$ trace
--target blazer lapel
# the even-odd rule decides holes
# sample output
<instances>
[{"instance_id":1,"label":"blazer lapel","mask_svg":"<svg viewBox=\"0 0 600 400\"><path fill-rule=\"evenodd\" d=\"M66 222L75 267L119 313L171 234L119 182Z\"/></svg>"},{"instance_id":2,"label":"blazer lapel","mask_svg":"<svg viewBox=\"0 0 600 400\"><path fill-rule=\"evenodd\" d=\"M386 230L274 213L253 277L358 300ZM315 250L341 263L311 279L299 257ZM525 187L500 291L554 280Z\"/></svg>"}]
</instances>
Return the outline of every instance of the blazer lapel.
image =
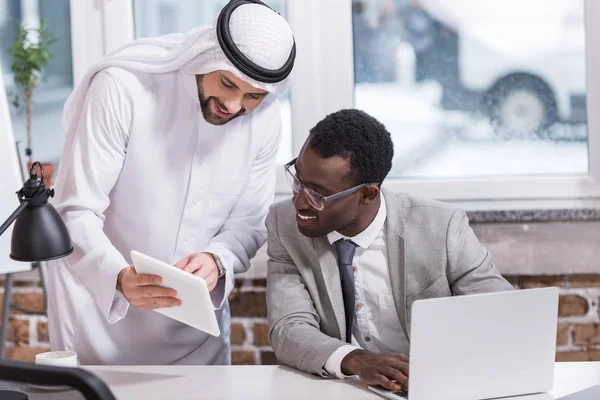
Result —
<instances>
[{"instance_id":1,"label":"blazer lapel","mask_svg":"<svg viewBox=\"0 0 600 400\"><path fill-rule=\"evenodd\" d=\"M407 325L406 294L406 287L405 242L402 236L405 227L403 217L397 202L396 195L384 190L383 192L386 202L387 218L385 226L386 232L386 245L388 262L388 266L393 297L398 317L407 339L410 339L410 332Z\"/></svg>"},{"instance_id":2,"label":"blazer lapel","mask_svg":"<svg viewBox=\"0 0 600 400\"><path fill-rule=\"evenodd\" d=\"M341 280L337 260L334 254L333 248L326 237L313 239L314 244L319 263L318 267L319 271L315 271L316 276L321 275L325 286L325 289L330 300L338 327L340 339L346 337L345 318L343 298L342 293Z\"/></svg>"}]
</instances>

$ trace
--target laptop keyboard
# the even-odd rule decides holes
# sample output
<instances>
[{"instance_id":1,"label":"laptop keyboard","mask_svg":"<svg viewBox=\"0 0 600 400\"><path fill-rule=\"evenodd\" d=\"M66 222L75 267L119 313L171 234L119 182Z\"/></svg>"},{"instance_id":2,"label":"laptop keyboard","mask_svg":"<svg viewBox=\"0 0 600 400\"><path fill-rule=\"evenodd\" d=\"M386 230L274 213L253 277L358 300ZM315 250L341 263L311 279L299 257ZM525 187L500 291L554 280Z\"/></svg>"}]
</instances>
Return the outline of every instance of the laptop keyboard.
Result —
<instances>
[{"instance_id":1,"label":"laptop keyboard","mask_svg":"<svg viewBox=\"0 0 600 400\"><path fill-rule=\"evenodd\" d=\"M408 400L408 391L406 390L401 390L403 391L395 392L391 392L391 395L398 399Z\"/></svg>"},{"instance_id":2,"label":"laptop keyboard","mask_svg":"<svg viewBox=\"0 0 600 400\"><path fill-rule=\"evenodd\" d=\"M393 400L408 400L408 391L403 389L402 391L394 392L380 388L375 388L369 385L369 389L375 392L388 399Z\"/></svg>"}]
</instances>

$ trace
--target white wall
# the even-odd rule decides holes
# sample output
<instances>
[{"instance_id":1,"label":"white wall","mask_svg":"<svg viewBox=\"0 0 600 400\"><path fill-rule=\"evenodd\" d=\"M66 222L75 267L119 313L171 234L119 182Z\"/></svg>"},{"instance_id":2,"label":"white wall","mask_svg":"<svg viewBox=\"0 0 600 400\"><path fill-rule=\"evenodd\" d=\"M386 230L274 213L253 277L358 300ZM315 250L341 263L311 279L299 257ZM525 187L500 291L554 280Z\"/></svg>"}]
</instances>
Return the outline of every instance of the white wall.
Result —
<instances>
[{"instance_id":1,"label":"white wall","mask_svg":"<svg viewBox=\"0 0 600 400\"><path fill-rule=\"evenodd\" d=\"M23 186L16 150L15 143L5 90L2 71L0 65L0 170L2 173L0 175L0 224L4 222L13 212L19 206L19 202L16 193ZM12 224L0 237L0 274L15 271L22 271L30 269L30 264L26 263L19 263L14 261L9 258L12 229Z\"/></svg>"}]
</instances>

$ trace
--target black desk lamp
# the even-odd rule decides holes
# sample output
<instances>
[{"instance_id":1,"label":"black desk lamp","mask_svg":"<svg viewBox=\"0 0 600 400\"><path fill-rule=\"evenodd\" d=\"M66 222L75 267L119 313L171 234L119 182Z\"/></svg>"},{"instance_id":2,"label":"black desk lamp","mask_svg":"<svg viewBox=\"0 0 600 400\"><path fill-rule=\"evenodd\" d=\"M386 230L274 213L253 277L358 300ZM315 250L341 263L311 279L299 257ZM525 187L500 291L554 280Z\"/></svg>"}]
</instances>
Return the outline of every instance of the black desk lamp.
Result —
<instances>
[{"instance_id":1,"label":"black desk lamp","mask_svg":"<svg viewBox=\"0 0 600 400\"><path fill-rule=\"evenodd\" d=\"M43 166L38 161L30 168L30 177L17 193L20 204L7 220L0 227L0 236L15 221L12 234L10 258L17 261L30 262L46 261L63 257L72 253L73 249L67 228L58 213L52 205L48 203L48 199L54 196L54 189L47 189L44 180ZM47 385L62 385L72 387L80 391L86 399L103 400L115 400L113 395L103 381L88 371L79 368L63 367L55 367L15 361L0 360L0 380ZM25 400L29 397L24 393L17 391L0 391L0 400ZM40 167L41 179L37 175L35 165Z\"/></svg>"}]
</instances>

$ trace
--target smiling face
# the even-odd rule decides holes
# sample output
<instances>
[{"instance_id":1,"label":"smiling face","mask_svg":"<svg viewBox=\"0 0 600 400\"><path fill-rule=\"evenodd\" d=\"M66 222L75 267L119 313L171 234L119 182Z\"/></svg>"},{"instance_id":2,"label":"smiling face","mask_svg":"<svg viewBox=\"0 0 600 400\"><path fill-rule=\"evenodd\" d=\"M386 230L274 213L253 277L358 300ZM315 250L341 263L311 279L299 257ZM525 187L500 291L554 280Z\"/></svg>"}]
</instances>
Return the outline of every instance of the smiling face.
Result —
<instances>
[{"instance_id":1,"label":"smiling face","mask_svg":"<svg viewBox=\"0 0 600 400\"><path fill-rule=\"evenodd\" d=\"M247 114L259 106L269 92L255 87L238 78L232 73L228 71L219 70L202 75L196 75L199 99L203 115L206 121L214 125L223 125L242 115Z\"/></svg>"},{"instance_id":2,"label":"smiling face","mask_svg":"<svg viewBox=\"0 0 600 400\"><path fill-rule=\"evenodd\" d=\"M379 207L379 188L374 185L368 185L349 195L325 203L325 207L320 211L311 204L303 190L294 194L293 203L297 213L296 220L300 231L303 235L314 238L325 236L333 231L337 231L348 236L353 236L361 232L371 223ZM306 187L323 196L328 196L341 192L354 186L358 183L352 178L350 162L341 156L335 156L327 158L322 157L310 147L309 141L301 151L295 165L297 179Z\"/></svg>"},{"instance_id":3,"label":"smiling face","mask_svg":"<svg viewBox=\"0 0 600 400\"><path fill-rule=\"evenodd\" d=\"M343 109L328 115L314 126L310 131L309 136L297 158L286 165L286 175L289 179L294 195L293 200L298 228L303 235L310 237L322 237L334 231L351 238L366 229L376 216L381 203L380 187L391 168L393 156L393 144L390 133L386 129L384 125L368 114L358 109ZM330 198L323 203L323 197ZM295 171L291 170L295 164Z\"/></svg>"}]
</instances>

